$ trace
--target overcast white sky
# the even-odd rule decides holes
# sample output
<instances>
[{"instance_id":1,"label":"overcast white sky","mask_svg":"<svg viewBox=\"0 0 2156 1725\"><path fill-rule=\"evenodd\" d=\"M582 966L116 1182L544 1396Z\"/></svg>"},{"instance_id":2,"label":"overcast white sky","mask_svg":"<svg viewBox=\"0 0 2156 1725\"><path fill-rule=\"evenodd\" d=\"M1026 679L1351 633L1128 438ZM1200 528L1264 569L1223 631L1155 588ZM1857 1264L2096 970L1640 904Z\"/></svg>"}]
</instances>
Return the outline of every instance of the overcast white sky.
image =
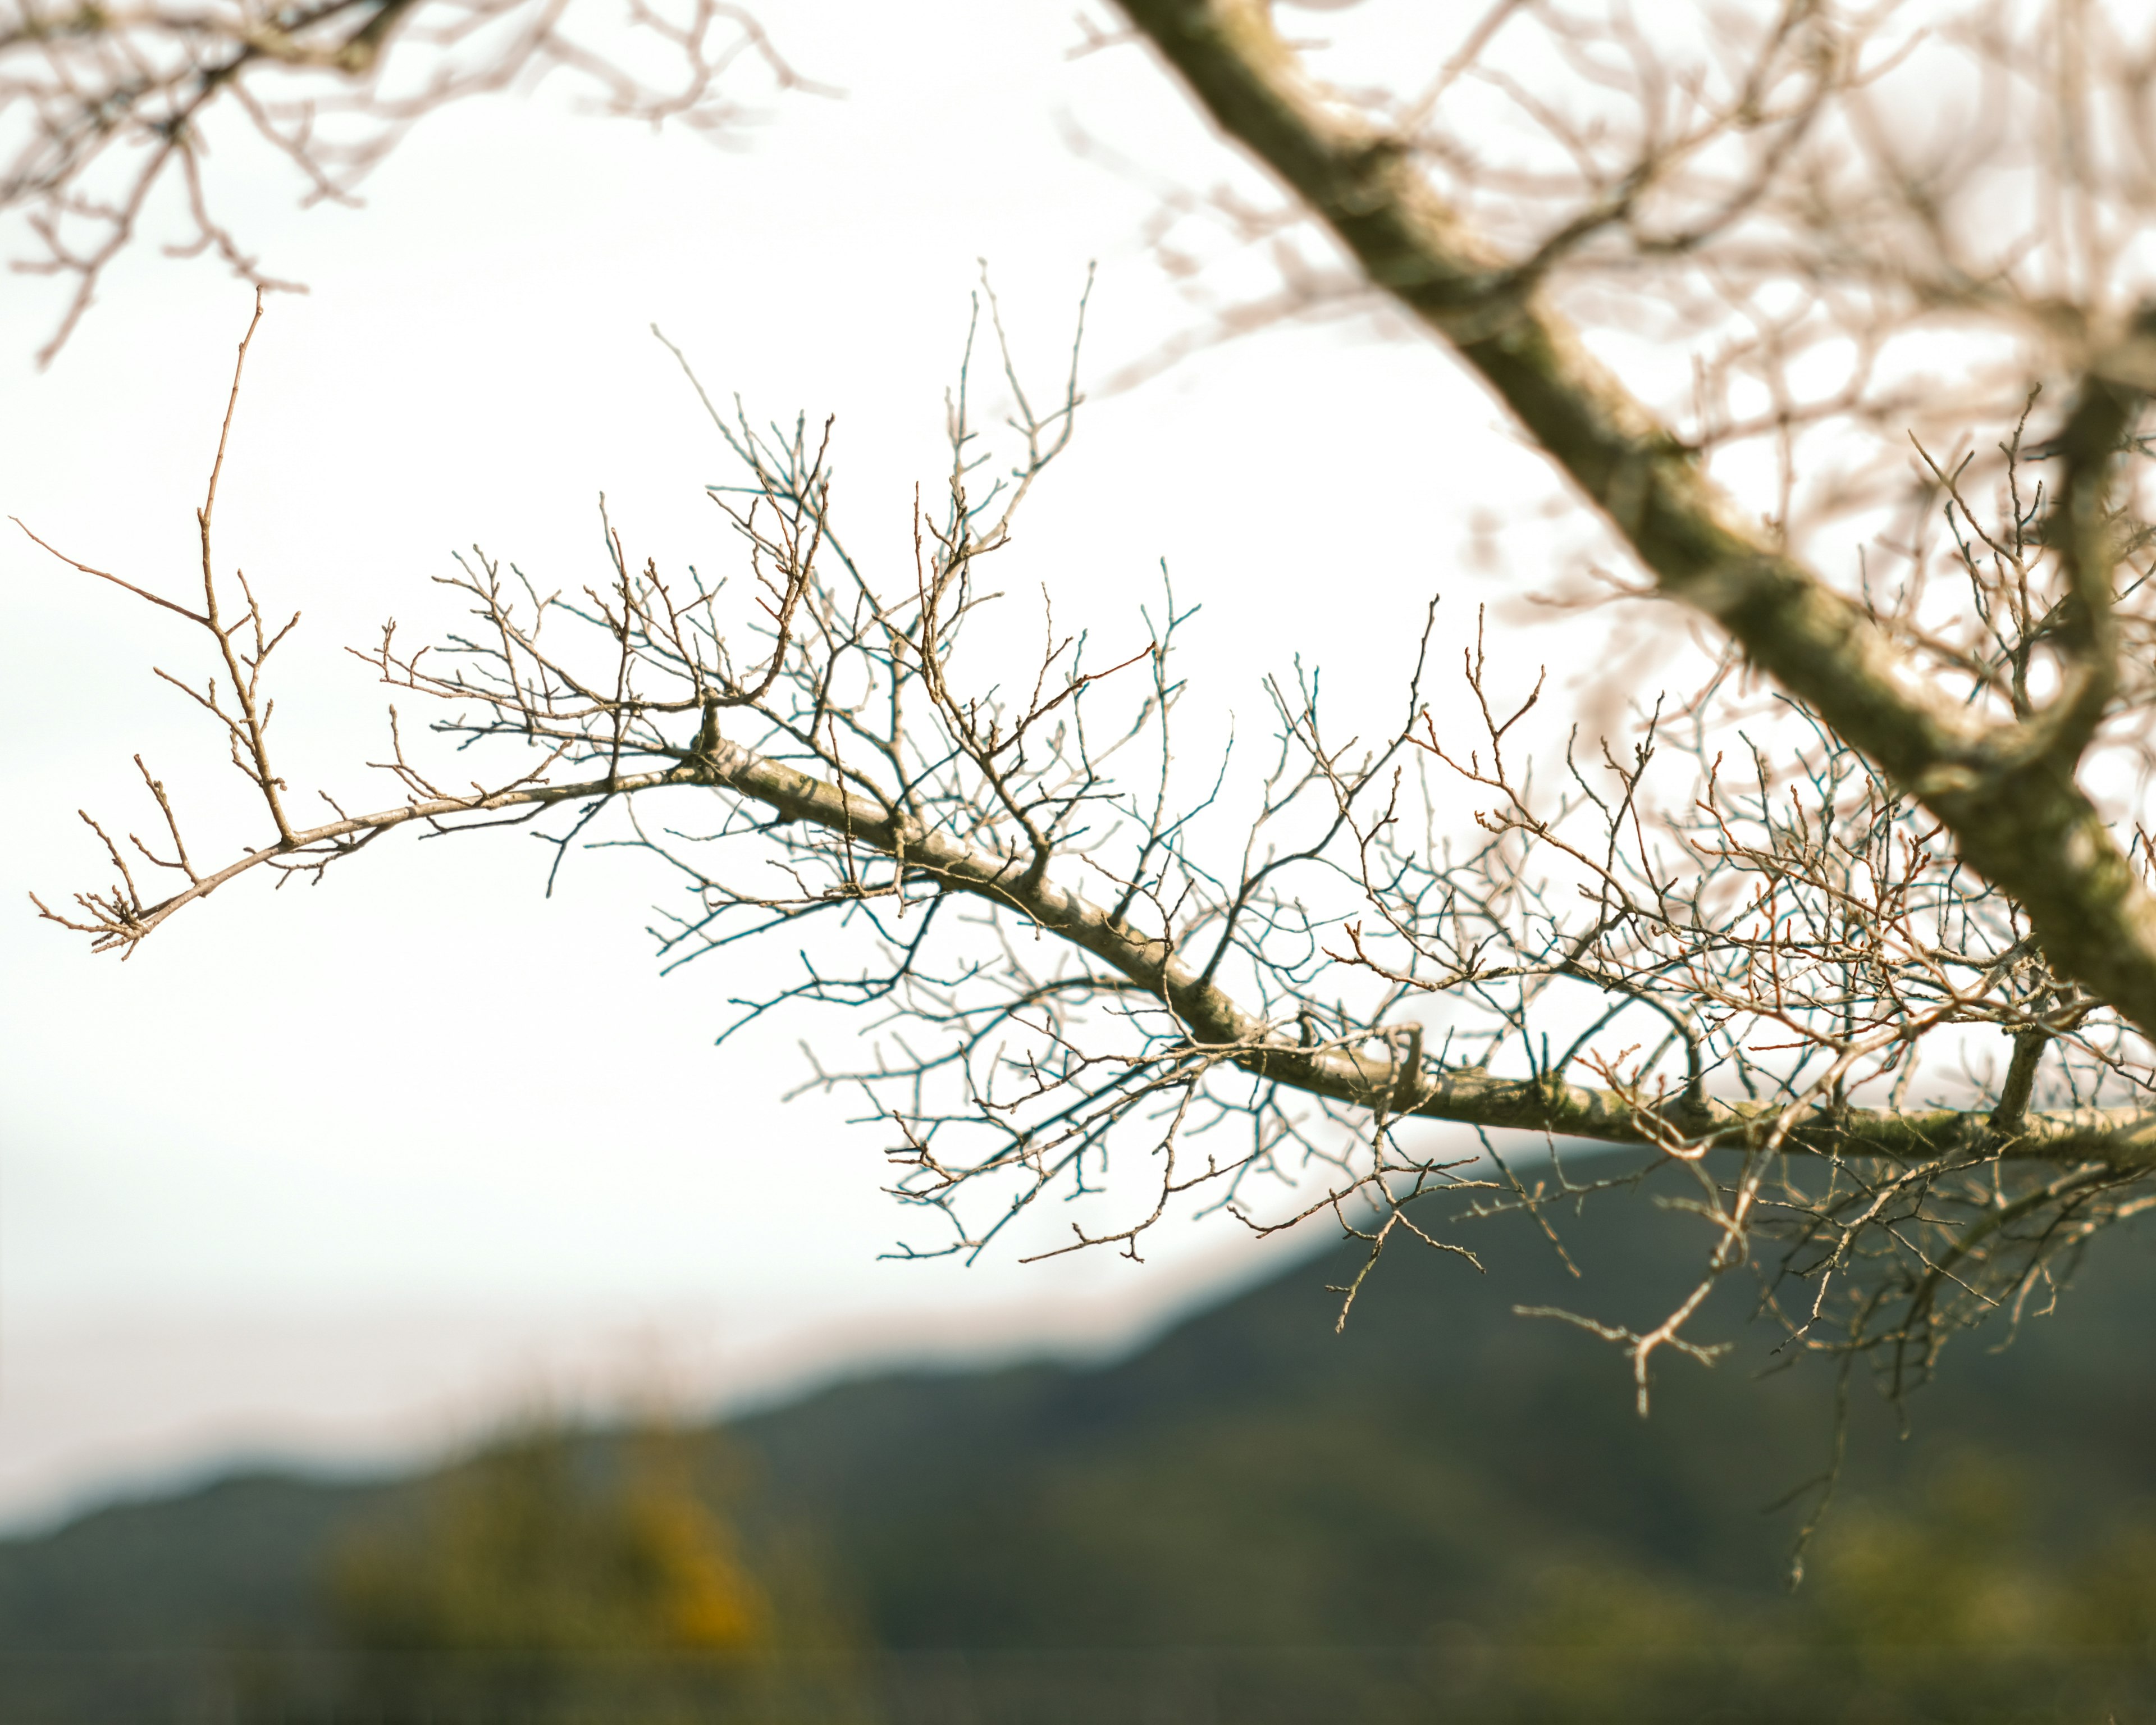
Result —
<instances>
[{"instance_id":1,"label":"overcast white sky","mask_svg":"<svg viewBox=\"0 0 2156 1725\"><path fill-rule=\"evenodd\" d=\"M1115 1338L1268 1261L1220 1222L1162 1234L1150 1261L910 1266L878 1260L905 1223L880 1192L881 1137L834 1103L778 1100L801 1070L797 1021L710 1048L741 977L710 963L660 980L642 927L664 883L616 852L579 861L548 903L539 846L513 834L424 846L393 839L313 891L245 882L177 920L124 968L32 916L25 898L104 884L78 805L139 824L138 750L224 847L252 836L209 735L149 668L202 669L185 625L0 540L7 606L0 929L0 1519L246 1452L364 1455L446 1440L516 1401L665 1378L690 1395L743 1394L876 1360ZM1100 259L1091 376L1142 355L1190 321L1136 241L1152 194L1070 151L1061 116L1193 184L1223 167L1175 89L1135 50L1068 60L1075 32L1061 5L773 3L769 21L797 60L846 98L787 100L743 152L572 114L558 98L489 100L435 117L370 182L364 210L295 210L288 179L235 160L228 213L271 267L313 290L275 300L252 357L219 511L222 559L305 619L280 686L288 773L365 803L381 701L341 648L393 614L424 624L451 548L476 542L562 583L595 576L601 490L634 557L716 559L727 544L701 486L723 474L722 453L649 325L685 347L709 383L770 414L837 413L841 498L861 543L899 548L912 482L937 475L942 406L980 257L1044 371L1057 364L1087 261ZM1166 559L1202 615L1190 668L1207 711L1261 713L1256 680L1298 652L1389 692L1426 593L1445 588L1454 645L1478 595L1460 562L1472 509L1547 495L1548 483L1435 351L1341 326L1247 339L1094 407L1011 552L1073 619L1123 629ZM21 277L0 290L0 507L85 560L177 594L192 581L192 522L249 294L213 267L144 251L116 271L93 317L47 373L30 367L55 302Z\"/></svg>"}]
</instances>

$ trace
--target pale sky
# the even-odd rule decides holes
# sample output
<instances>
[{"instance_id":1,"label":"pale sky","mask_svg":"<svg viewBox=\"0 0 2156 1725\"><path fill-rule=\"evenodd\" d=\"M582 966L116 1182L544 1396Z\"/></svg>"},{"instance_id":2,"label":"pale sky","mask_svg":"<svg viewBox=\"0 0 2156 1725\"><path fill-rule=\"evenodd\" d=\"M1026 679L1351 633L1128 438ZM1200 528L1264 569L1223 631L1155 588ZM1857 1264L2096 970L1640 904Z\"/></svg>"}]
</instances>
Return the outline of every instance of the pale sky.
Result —
<instances>
[{"instance_id":1,"label":"pale sky","mask_svg":"<svg viewBox=\"0 0 2156 1725\"><path fill-rule=\"evenodd\" d=\"M1274 1261L1224 1219L1161 1230L1142 1267L1100 1255L1024 1268L1011 1248L972 1268L879 1260L908 1223L881 1194L883 1137L824 1099L781 1106L814 1024L783 1020L714 1053L726 999L785 952L708 961L662 981L642 930L664 880L620 852L578 860L550 903L540 847L513 834L424 845L393 837L312 891L244 880L176 920L124 968L33 916L26 900L105 884L78 805L141 831L137 751L191 809L203 850L259 840L217 740L149 668L200 672L203 652L185 624L0 539L8 602L0 1006L0 1522L247 1454L367 1457L444 1442L520 1402L644 1391L734 1399L881 1361L1111 1343ZM639 561L728 555L703 484L725 476L721 451L650 324L764 416L837 413L840 506L860 545L899 552L913 482L937 480L942 406L982 257L1028 352L1052 377L1089 259L1100 261L1089 377L1101 378L1193 323L1137 240L1152 192L1072 152L1065 116L1174 182L1205 185L1227 165L1168 80L1134 49L1075 59L1068 8L951 0L932 8L774 3L768 20L796 61L845 98L784 100L744 151L578 115L557 95L479 101L429 121L369 184L364 209L296 210L289 177L236 158L226 209L268 266L312 288L275 300L252 356L219 507L221 559L303 620L279 685L287 773L367 807L394 799L379 774L382 695L341 651L394 614L416 630L442 611L427 583L473 541L561 584L601 578L598 493ZM1526 509L1549 483L1436 351L1352 322L1246 338L1091 407L1009 552L1071 621L1132 633L1164 557L1201 615L1188 670L1214 720L1264 717L1257 679L1300 654L1389 700L1424 598L1443 587L1455 649L1481 592L1462 557L1476 509ZM31 368L56 301L24 277L0 277L0 506L75 556L182 598L193 579L193 522L250 294L215 267L141 249L49 372Z\"/></svg>"}]
</instances>

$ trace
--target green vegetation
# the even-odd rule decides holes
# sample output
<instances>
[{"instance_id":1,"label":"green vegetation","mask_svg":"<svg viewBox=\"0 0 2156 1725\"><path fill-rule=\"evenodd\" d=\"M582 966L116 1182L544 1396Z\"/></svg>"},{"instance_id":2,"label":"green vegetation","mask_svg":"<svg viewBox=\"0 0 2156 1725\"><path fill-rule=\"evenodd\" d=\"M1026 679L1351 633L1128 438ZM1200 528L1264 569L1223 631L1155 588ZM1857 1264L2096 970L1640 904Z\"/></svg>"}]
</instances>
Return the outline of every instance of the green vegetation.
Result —
<instances>
[{"instance_id":1,"label":"green vegetation","mask_svg":"<svg viewBox=\"0 0 2156 1725\"><path fill-rule=\"evenodd\" d=\"M554 1719L633 1712L646 1722L762 1714L780 1700L796 1711L814 1697L816 1717L837 1722L862 1712L844 1635L788 1552L748 1552L729 1514L741 1488L742 1465L721 1434L651 1423L596 1440L555 1423L532 1421L514 1430L358 1522L331 1546L326 1563L328 1639L336 1651L295 1684L265 1666L257 1679L256 1709L281 1714L357 1707L377 1722L502 1716ZM773 1664L804 1637L819 1654L814 1684L797 1661Z\"/></svg>"},{"instance_id":2,"label":"green vegetation","mask_svg":"<svg viewBox=\"0 0 2156 1725\"><path fill-rule=\"evenodd\" d=\"M1680 1360L1658 1375L1652 1419L1635 1417L1623 1359L1574 1327L1514 1317L1511 1307L1557 1301L1620 1322L1656 1308L1695 1221L1637 1207L1560 1223L1584 1281L1527 1238L1507 1241L1486 1278L1435 1254L1389 1254L1343 1335L1332 1333L1342 1258L1320 1257L1108 1364L883 1376L706 1431L521 1432L427 1479L357 1485L259 1477L93 1516L53 1535L0 1547L0 1716L58 1724L200 1717L372 1720L757 1720L1280 1722L1312 1720L2135 1721L2156 1716L2156 1382L2139 1369L2156 1269L2148 1236L2124 1235L2024 1348L1949 1351L1939 1380L1912 1397L1906 1440L1891 1407L1858 1388L1840 1494L1794 1596L1785 1584L1793 1538L1817 1492L1761 1512L1819 1471L1831 1450L1830 1382L1743 1350L1711 1371ZM1721 1327L1748 1338L1733 1297Z\"/></svg>"},{"instance_id":3,"label":"green vegetation","mask_svg":"<svg viewBox=\"0 0 2156 1725\"><path fill-rule=\"evenodd\" d=\"M770 1604L743 1566L731 1532L713 1510L709 1486L696 1476L710 1446L665 1428L627 1433L608 1456L614 1476L595 1483L579 1478L580 1464L593 1461L561 1426L536 1424L507 1436L434 1479L394 1522L365 1526L333 1554L329 1572L333 1616L346 1640L363 1649L396 1652L473 1650L567 1656L585 1652L752 1651L770 1639Z\"/></svg>"}]
</instances>

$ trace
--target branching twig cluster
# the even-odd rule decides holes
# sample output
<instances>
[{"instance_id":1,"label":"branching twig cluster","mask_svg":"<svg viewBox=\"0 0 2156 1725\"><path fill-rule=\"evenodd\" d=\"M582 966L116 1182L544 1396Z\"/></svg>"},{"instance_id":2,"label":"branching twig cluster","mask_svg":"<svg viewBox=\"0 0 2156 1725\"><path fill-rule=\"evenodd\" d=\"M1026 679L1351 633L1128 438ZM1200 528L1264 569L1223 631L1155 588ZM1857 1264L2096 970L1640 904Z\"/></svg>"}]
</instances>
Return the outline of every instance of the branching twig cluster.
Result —
<instances>
[{"instance_id":1,"label":"branching twig cluster","mask_svg":"<svg viewBox=\"0 0 2156 1725\"><path fill-rule=\"evenodd\" d=\"M570 0L312 0L283 7L244 0L106 5L94 0L0 0L0 213L17 217L33 246L10 267L73 285L39 362L49 361L73 333L111 263L146 232L162 232L152 201L175 182L185 210L173 254L212 254L256 285L284 288L219 213L205 170L212 146L266 146L296 172L308 202L352 203L359 184L423 116L454 100L566 72L590 89L605 111L656 125L674 121L723 137L737 134L752 112L725 81L737 63L752 59L778 89L805 87L749 10L722 0L628 0L615 43L572 18Z\"/></svg>"},{"instance_id":2,"label":"branching twig cluster","mask_svg":"<svg viewBox=\"0 0 2156 1725\"><path fill-rule=\"evenodd\" d=\"M2137 1029L2047 961L2015 902L1962 865L1939 822L1794 701L1763 694L1732 660L1683 706L1645 711L1630 744L1574 742L1540 783L1527 726L1543 685L1510 685L1477 635L1457 668L1479 720L1470 735L1441 730L1427 704L1428 639L1391 734L1372 747L1330 734L1314 675L1269 685L1275 752L1255 784L1217 762L1193 782L1177 762L1175 641L1190 618L1168 588L1141 639L1104 655L1052 621L1029 673L968 646L997 594L982 582L1037 479L1068 444L1079 407L1075 362L1051 405L1036 408L1013 367L993 297L983 301L1017 459L1001 470L977 423L972 346L949 406L950 464L940 508L916 510L914 563L897 581L858 562L834 519L829 424L757 427L739 405L711 415L740 471L711 492L734 533L750 609L720 581L637 565L611 526L607 584L562 593L476 552L448 578L472 624L440 644L406 651L392 625L365 659L398 694L451 705L431 728L464 748L516 742L535 758L499 783L451 786L419 762L391 711L396 807L301 828L270 757L260 665L276 644L249 589L238 624L223 621L203 508L203 610L230 684L187 691L219 721L272 821L272 842L213 874L198 871L159 786L170 849L106 841L120 882L52 917L121 951L249 866L315 873L409 821L443 829L572 814L547 842L631 844L665 860L690 900L654 930L670 965L786 931L804 967L793 980L737 1002L735 1029L783 1007L838 1006L864 1024L865 1061L813 1065L812 1086L858 1093L892 1133L896 1194L948 1226L906 1254L976 1253L1046 1201L1106 1197L1113 1220L1074 1222L1066 1245L1128 1250L1177 1206L1224 1206L1267 1232L1326 1211L1378 1254L1406 1236L1472 1256L1455 1224L1523 1207L1552 1220L1591 1192L1662 1174L1709 1228L1706 1275L1661 1327L1622 1332L1645 1396L1650 1359L1664 1347L1711 1356L1686 1326L1728 1271L1749 1268L1804 1348L1890 1348L1896 1375L1924 1368L1952 1329L2041 1293L2061 1255L2138 1204L2156 1153L2148 1049ZM1963 655L1974 686L2025 684L2056 624L2061 562L2030 525L2042 497L2017 429L2003 445L2002 524L1922 470L1954 531L1943 543L1993 645ZM1574 1168L1558 1152L1577 1138L1634 1147L1633 1160ZM144 863L183 880L154 902L136 884ZM1468 833L1444 819L1466 797L1479 810Z\"/></svg>"},{"instance_id":3,"label":"branching twig cluster","mask_svg":"<svg viewBox=\"0 0 2156 1725\"><path fill-rule=\"evenodd\" d=\"M1661 1322L1635 1329L1559 1312L1627 1349L1641 1394L1665 1349L1712 1358L1697 1323L1716 1286L1746 1271L1796 1348L1876 1361L1893 1389L1920 1379L1956 1328L2044 1307L2089 1238L2145 1205L2155 1166L2156 903L2128 767L2145 771L2156 630L2142 418L2156 372L2156 311L2114 304L2080 270L2121 254L2107 216L2142 207L2132 164L2085 153L2061 171L2079 211L2049 247L1985 263L1950 215L1952 175L1917 173L1870 105L1899 52L1876 17L1794 3L1697 76L1620 14L1604 40L1556 4L1502 5L1421 98L1353 100L1317 85L1254 0L1126 0L1126 15L1382 293L1450 346L1574 485L1637 566L1631 590L1675 603L1717 633L1700 684L1609 737L1537 732L1545 688L1474 639L1458 665L1473 722L1439 720L1431 602L1414 670L1375 740L1338 736L1312 670L1266 685L1275 734L1261 772L1179 757L1178 640L1193 616L1168 585L1140 631L1105 651L1040 610L1041 646L1019 672L993 579L1035 483L1069 444L1081 403L1077 356L1052 398L1028 393L986 289L948 412L949 467L900 567L854 554L833 501L831 430L711 408L737 472L711 491L732 533L741 586L638 562L609 523L604 579L562 593L476 552L448 581L470 618L446 643L410 649L390 629L363 658L459 749L521 748L521 773L452 786L392 722L393 807L302 826L270 760L261 666L279 640L253 600L226 623L203 510L203 610L157 600L213 634L226 680L197 691L269 810L266 843L215 873L198 870L154 778L171 848L105 841L120 881L53 918L126 952L179 909L251 867L319 872L396 825L544 824L551 845L629 844L663 861L685 893L654 931L673 965L783 933L799 970L736 1004L735 1029L786 1007L843 1009L858 1052L812 1059L811 1086L859 1095L891 1135L896 1194L939 1225L909 1254L974 1253L1050 1203L1081 1199L1057 1249L1130 1251L1173 1210L1224 1207L1262 1232L1327 1213L1379 1255L1406 1238L1468 1255L1475 1217L1528 1210L1558 1248L1568 1206L1648 1179L1702 1224L1702 1274ZM1629 278L1715 299L1689 418L1660 417L1586 350L1571 313ZM1798 479L1815 430L1866 434L1907 406L1892 475L1816 487L1861 528L1865 557L1843 583L1803 560ZM1879 356L1941 310L2056 338L1948 399L1917 401ZM1573 74L1633 116L1628 132L1506 70L1506 31L1538 20ZM1534 113L1554 159L1467 149L1470 87ZM1805 384L1793 356L1838 330L1847 365L1831 388ZM1763 443L1780 465L1739 498L1717 461ZM1009 421L983 430L979 358L991 352ZM2083 79L2112 101L2149 81L2133 68ZM136 890L142 865L179 877L164 898ZM1972 64L1995 69L2005 39L1979 35Z\"/></svg>"}]
</instances>

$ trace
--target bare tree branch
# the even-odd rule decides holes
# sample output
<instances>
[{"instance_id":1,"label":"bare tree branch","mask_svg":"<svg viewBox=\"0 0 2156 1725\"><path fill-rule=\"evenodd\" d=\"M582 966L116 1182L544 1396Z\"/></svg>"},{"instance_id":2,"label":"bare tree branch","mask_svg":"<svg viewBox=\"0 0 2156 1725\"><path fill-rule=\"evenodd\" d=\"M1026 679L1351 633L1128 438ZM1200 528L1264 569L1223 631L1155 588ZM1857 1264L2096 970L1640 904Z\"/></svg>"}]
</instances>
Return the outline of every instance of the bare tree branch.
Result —
<instances>
[{"instance_id":1,"label":"bare tree branch","mask_svg":"<svg viewBox=\"0 0 2156 1725\"><path fill-rule=\"evenodd\" d=\"M2087 594L2109 592L2102 529L2111 460L2156 376L2156 311L2097 336L2061 449L2071 462L2056 531L2074 557L2075 587L2088 612L2085 672L2046 714L2008 726L1983 726L1926 680L1864 612L1745 524L1738 506L1707 478L1693 453L1587 352L1573 328L1536 295L1543 259L1511 260L1469 228L1431 191L1406 136L1351 116L1308 79L1260 0L1123 0L1123 11L1180 74L1215 121L1282 178L1350 250L1365 275L1454 347L1624 537L1665 593L1713 619L1765 670L1941 816L1969 863L2021 902L2051 960L2148 1031L2156 1031L2156 903L2072 774L2111 684L2104 630Z\"/></svg>"},{"instance_id":2,"label":"bare tree branch","mask_svg":"<svg viewBox=\"0 0 2156 1725\"><path fill-rule=\"evenodd\" d=\"M226 600L210 542L218 459L201 514L202 611L57 551L64 561L208 629L220 669L202 684L167 676L213 720L263 808L261 843L207 870L158 779L140 768L164 830L153 845L90 822L118 880L47 916L125 955L177 911L254 868L315 877L389 830L527 824L562 858L590 843L639 850L680 888L652 929L670 967L783 932L798 968L734 1000L730 1029L820 1005L846 1015L851 1054L810 1053L807 1087L859 1095L890 1134L894 1194L938 1230L904 1255L978 1254L1048 1200L1082 1199L1060 1250L1130 1252L1175 1208L1226 1209L1262 1233L1327 1215L1368 1248L1342 1320L1387 1245L1409 1238L1473 1259L1454 1232L1491 1214L1529 1212L1561 1254L1566 1206L1651 1178L1703 1231L1698 1277L1660 1323L1638 1327L1553 1311L1628 1351L1643 1405L1657 1359L1717 1357L1695 1333L1717 1286L1748 1271L1796 1351L1872 1358L1892 1394L1919 1382L1956 1329L2044 1308L2091 1239L2147 1206L2156 1155L2156 952L2148 834L2092 795L2156 769L2156 538L2141 508L2156 314L2106 298L2119 255L2102 212L2156 208L2156 166L2120 191L2071 151L2052 291L1966 241L1945 170L1920 172L1871 95L1907 44L1873 54L1865 18L1792 0L1696 73L1620 8L1598 22L1546 0L1496 6L1413 100L1322 89L1254 0L1127 0L1124 12L1292 199L1229 212L1242 236L1277 239L1313 216L1345 247L1355 284L1383 291L1452 347L1640 560L1650 584L1721 631L1695 683L1603 726L1548 726L1549 683L1475 630L1450 664L1430 600L1394 710L1368 738L1341 736L1312 666L1265 682L1273 732L1263 762L1183 759L1178 642L1193 619L1168 583L1128 639L1103 650L1042 601L1030 661L983 624L1015 604L985 579L1081 410L1079 339L1054 393L1028 387L984 279L947 418L948 469L915 500L910 562L856 557L836 514L830 421L762 424L698 390L736 470L714 486L745 581L665 572L606 521L607 567L591 586L554 592L477 549L443 580L470 619L417 649L388 628L362 660L458 752L520 751L521 771L453 783L389 711L393 805L307 827L270 758L264 665L281 640L243 578ZM1660 411L1589 352L1579 315L1632 284L1675 316L1721 319L1693 361L1694 407ZM1969 390L1935 399L1891 357L1940 311L2013 330L2025 345ZM1812 461L1825 518L1863 526L1855 571L1840 586L1797 547ZM1533 24L1585 91L1577 110L1501 62L1506 32ZM1541 154L1475 146L1450 117L1468 95L1524 116ZM1892 475L1836 473L1814 434L1857 426L1892 448ZM2148 116L2156 60L2125 59L2108 111ZM1769 459L1743 504L1713 463L1746 448ZM1456 673L1468 721L1440 723L1429 692ZM1629 132L1592 110L1602 95L1634 106ZM1323 299L1290 264L1285 305ZM1632 1152L1568 1165L1576 1140ZM1799 388L1830 348L1845 375ZM1953 47L2001 65L2011 42Z\"/></svg>"},{"instance_id":3,"label":"bare tree branch","mask_svg":"<svg viewBox=\"0 0 2156 1725\"><path fill-rule=\"evenodd\" d=\"M269 10L248 0L159 0L111 8L87 0L0 0L0 216L14 215L34 245L12 269L74 284L38 363L49 363L88 312L107 267L141 236L162 184L177 177L185 207L183 237L166 248L177 254L215 254L238 275L259 287L303 290L271 275L216 212L203 166L213 136L249 132L292 165L308 202L353 202L358 186L422 117L453 101L564 73L593 89L608 112L657 126L671 121L721 137L738 135L754 114L725 84L742 61L755 61L773 89L829 91L798 74L747 9L723 0L625 0L626 42L602 52L572 27L572 0L316 0ZM662 64L648 66L639 36Z\"/></svg>"}]
</instances>

